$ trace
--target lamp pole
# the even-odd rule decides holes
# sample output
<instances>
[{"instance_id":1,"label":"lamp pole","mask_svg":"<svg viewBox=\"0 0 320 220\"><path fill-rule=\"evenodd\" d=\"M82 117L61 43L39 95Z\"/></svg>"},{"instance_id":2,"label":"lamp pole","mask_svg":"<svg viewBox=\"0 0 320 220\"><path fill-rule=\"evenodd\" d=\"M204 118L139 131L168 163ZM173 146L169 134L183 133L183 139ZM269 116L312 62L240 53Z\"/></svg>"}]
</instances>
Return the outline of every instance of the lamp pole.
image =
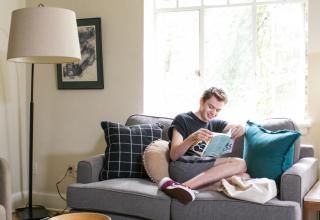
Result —
<instances>
[{"instance_id":1,"label":"lamp pole","mask_svg":"<svg viewBox=\"0 0 320 220\"><path fill-rule=\"evenodd\" d=\"M34 65L32 62L31 71L31 83L30 102L30 113L29 111L30 116L29 121L30 119L29 126L29 204L29 216L33 217L32 208L33 205L32 200L32 193L33 189L32 188L33 183L32 179L33 181L32 175L33 177L33 128L34 104L33 100L34 80Z\"/></svg>"},{"instance_id":2,"label":"lamp pole","mask_svg":"<svg viewBox=\"0 0 320 220\"><path fill-rule=\"evenodd\" d=\"M33 207L33 174L33 132L34 110L34 103L33 99L34 89L34 63L32 63L31 66L31 78L30 99L30 106L29 104L30 109L29 116L30 116L29 120L29 177L28 181L29 183L28 202L28 206L24 208L20 208L16 209L17 213L18 216L20 220L39 220L48 217L48 211L42 206Z\"/></svg>"}]
</instances>

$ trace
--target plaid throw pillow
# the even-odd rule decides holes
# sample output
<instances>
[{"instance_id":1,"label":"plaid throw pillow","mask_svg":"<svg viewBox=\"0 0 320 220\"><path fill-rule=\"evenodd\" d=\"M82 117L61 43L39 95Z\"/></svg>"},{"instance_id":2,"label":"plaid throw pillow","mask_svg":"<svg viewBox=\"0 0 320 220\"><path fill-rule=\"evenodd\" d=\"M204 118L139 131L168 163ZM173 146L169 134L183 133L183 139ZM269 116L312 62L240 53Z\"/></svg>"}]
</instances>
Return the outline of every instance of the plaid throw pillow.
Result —
<instances>
[{"instance_id":1,"label":"plaid throw pillow","mask_svg":"<svg viewBox=\"0 0 320 220\"><path fill-rule=\"evenodd\" d=\"M105 138L107 145L105 152L105 163L103 168L100 174L100 179L103 180L115 178L148 178L142 162L142 157L144 150L151 142L161 138L162 134L162 130L159 125L153 124L145 124L129 126L125 126L118 123L114 123L106 121L100 122L105 134Z\"/></svg>"}]
</instances>

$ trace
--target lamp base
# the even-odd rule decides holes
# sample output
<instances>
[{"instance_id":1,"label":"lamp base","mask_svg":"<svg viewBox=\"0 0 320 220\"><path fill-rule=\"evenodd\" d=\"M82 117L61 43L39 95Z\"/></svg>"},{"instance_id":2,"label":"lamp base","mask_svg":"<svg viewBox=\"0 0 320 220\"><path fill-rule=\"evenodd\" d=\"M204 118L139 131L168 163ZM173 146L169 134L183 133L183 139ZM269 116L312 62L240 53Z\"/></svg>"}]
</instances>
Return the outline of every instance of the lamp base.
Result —
<instances>
[{"instance_id":1,"label":"lamp base","mask_svg":"<svg viewBox=\"0 0 320 220\"><path fill-rule=\"evenodd\" d=\"M48 217L48 211L43 207L35 207L29 208L31 207L27 207L25 208L20 208L16 209L16 212L19 220L40 220L45 218Z\"/></svg>"}]
</instances>

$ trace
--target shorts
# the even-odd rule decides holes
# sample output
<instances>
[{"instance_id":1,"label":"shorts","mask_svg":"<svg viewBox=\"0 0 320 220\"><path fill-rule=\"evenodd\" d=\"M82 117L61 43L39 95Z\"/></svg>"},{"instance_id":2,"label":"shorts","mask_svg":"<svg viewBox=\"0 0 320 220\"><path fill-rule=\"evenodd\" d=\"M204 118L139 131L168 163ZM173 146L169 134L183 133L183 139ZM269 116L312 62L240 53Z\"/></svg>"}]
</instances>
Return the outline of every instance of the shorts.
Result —
<instances>
[{"instance_id":1,"label":"shorts","mask_svg":"<svg viewBox=\"0 0 320 220\"><path fill-rule=\"evenodd\" d=\"M171 178L175 181L182 183L205 171L214 166L214 164L216 160L216 158L210 157L188 156L182 156L182 157L175 161L171 161L169 166L169 170L170 178Z\"/></svg>"}]
</instances>

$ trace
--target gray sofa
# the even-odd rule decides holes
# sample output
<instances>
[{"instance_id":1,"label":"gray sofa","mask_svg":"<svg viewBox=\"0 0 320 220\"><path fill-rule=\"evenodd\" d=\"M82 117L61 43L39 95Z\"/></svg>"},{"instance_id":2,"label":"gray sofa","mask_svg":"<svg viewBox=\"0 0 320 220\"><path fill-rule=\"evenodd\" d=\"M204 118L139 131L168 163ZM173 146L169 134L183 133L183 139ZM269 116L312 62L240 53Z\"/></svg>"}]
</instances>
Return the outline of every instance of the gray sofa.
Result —
<instances>
[{"instance_id":1,"label":"gray sofa","mask_svg":"<svg viewBox=\"0 0 320 220\"><path fill-rule=\"evenodd\" d=\"M0 158L0 220L11 220L12 218L12 213L11 194L11 180L8 162L4 158Z\"/></svg>"},{"instance_id":2,"label":"gray sofa","mask_svg":"<svg viewBox=\"0 0 320 220\"><path fill-rule=\"evenodd\" d=\"M169 197L157 188L156 184L147 179L127 178L99 181L99 174L104 162L104 154L97 155L81 161L78 164L78 169L77 182L68 186L67 193L67 205L74 211L91 211L105 213L112 217L113 220L137 219L178 220L194 220L198 219L231 220L301 220L302 216L303 198L318 178L318 161L314 156L314 151L312 146L308 146L300 145L299 139L295 144L295 164L282 175L279 196L264 204L258 204L229 198L222 194L217 192L203 192L196 195L195 201L185 205ZM159 123L165 125L162 139L167 140L167 130L173 119L140 115L132 115L127 120L126 125L150 123ZM293 130L297 130L297 126L289 119L269 119L262 123L264 127L270 130L288 129ZM242 157L243 143L243 137L237 140L232 156Z\"/></svg>"}]
</instances>

